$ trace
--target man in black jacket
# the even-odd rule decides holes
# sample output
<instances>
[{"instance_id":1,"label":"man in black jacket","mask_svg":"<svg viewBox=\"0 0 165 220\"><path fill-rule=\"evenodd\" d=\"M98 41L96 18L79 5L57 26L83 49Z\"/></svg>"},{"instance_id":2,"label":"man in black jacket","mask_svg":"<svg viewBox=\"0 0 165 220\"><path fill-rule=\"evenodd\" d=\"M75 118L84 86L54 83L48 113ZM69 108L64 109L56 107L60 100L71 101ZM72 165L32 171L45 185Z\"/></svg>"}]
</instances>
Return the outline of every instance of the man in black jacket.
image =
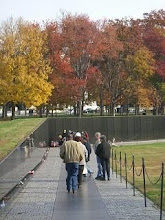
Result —
<instances>
[{"instance_id":1,"label":"man in black jacket","mask_svg":"<svg viewBox=\"0 0 165 220\"><path fill-rule=\"evenodd\" d=\"M100 158L102 167L103 169L103 178L100 180L105 180L105 173L107 173L107 177L109 181L110 179L110 148L111 148L109 143L106 141L106 137L105 135L101 135L100 139L101 141L101 142L98 146L96 150L96 155Z\"/></svg>"}]
</instances>

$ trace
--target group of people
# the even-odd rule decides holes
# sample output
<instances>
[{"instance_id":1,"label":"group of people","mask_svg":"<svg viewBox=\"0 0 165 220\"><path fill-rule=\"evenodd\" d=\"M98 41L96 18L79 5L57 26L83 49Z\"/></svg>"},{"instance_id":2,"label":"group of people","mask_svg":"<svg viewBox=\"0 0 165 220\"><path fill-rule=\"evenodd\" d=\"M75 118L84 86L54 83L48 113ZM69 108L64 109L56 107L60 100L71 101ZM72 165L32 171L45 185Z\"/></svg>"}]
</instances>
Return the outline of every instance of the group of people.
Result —
<instances>
[{"instance_id":1,"label":"group of people","mask_svg":"<svg viewBox=\"0 0 165 220\"><path fill-rule=\"evenodd\" d=\"M64 161L66 165L67 176L66 180L67 190L69 192L72 190L73 193L81 186L83 178L83 174L85 175L88 174L84 172L85 168L87 172L92 173L91 169L87 166L87 162L90 160L91 148L90 144L89 144L87 135L83 133L77 132L75 133L71 132L67 132L65 135L66 140L64 140L64 141L60 148L60 156Z\"/></svg>"},{"instance_id":2,"label":"group of people","mask_svg":"<svg viewBox=\"0 0 165 220\"><path fill-rule=\"evenodd\" d=\"M106 180L106 172L107 174L107 179L110 180L110 157L111 147L109 143L106 139L106 136L101 134L100 132L96 132L95 135L95 139L96 139L94 147L95 152L96 156L98 170L97 175L95 179L98 180Z\"/></svg>"},{"instance_id":3,"label":"group of people","mask_svg":"<svg viewBox=\"0 0 165 220\"><path fill-rule=\"evenodd\" d=\"M81 133L79 132L73 133L75 132L66 132L65 135L63 133L63 138L65 138L61 146L60 147L60 157L63 159L67 173L66 184L68 193L69 191L70 193L71 189L74 194L80 186L81 186L83 178L83 174L86 174L85 169L86 169L89 174L93 173L93 171L89 168L88 164L87 164L90 159L91 150L91 146L89 142L89 137L86 131ZM94 150L96 155L98 170L97 175L95 179L98 180L106 180L106 172L108 180L110 180L110 145L106 140L106 135L101 135L98 131L95 135L96 140L94 146Z\"/></svg>"}]
</instances>

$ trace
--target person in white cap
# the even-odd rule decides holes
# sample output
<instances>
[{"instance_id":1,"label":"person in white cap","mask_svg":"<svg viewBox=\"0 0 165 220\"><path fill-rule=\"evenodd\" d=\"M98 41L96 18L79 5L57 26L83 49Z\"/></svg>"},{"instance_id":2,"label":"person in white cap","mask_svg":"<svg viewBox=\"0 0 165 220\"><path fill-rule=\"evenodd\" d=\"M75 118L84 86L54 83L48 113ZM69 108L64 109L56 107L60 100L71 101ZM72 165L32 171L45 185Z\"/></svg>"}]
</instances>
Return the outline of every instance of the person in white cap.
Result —
<instances>
[{"instance_id":1,"label":"person in white cap","mask_svg":"<svg viewBox=\"0 0 165 220\"><path fill-rule=\"evenodd\" d=\"M98 180L102 179L103 173L103 171L100 158L96 155L97 167L98 168L97 175L95 179ZM96 154L96 152L98 145L102 142L100 141L101 133L100 132L96 132L95 135L95 139L94 150Z\"/></svg>"},{"instance_id":2,"label":"person in white cap","mask_svg":"<svg viewBox=\"0 0 165 220\"><path fill-rule=\"evenodd\" d=\"M74 193L77 191L78 181L77 183L78 178L77 177L79 169L79 163L84 157L84 156L83 152L79 146L78 142L74 141L73 139L73 135L68 133L66 136L67 141L64 142L60 148L60 157L63 159L66 166L67 175L66 182L68 193L72 188L72 192Z\"/></svg>"},{"instance_id":3,"label":"person in white cap","mask_svg":"<svg viewBox=\"0 0 165 220\"><path fill-rule=\"evenodd\" d=\"M75 141L77 141L79 145L79 148L82 150L83 154L83 159L80 161L79 165L78 180L78 187L80 187L82 183L83 173L84 167L86 163L86 158L88 158L88 152L85 146L85 145L82 144L81 139L81 133L79 132L78 131L75 135Z\"/></svg>"}]
</instances>

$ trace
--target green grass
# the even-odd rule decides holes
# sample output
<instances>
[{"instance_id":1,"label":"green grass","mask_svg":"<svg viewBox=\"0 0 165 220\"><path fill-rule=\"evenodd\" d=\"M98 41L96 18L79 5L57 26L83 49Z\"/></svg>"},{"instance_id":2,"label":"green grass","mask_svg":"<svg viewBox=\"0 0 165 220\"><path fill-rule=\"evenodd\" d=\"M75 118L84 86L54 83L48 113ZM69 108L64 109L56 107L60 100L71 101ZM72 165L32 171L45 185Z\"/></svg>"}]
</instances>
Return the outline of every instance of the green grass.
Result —
<instances>
[{"instance_id":1,"label":"green grass","mask_svg":"<svg viewBox=\"0 0 165 220\"><path fill-rule=\"evenodd\" d=\"M124 162L125 152L127 155L128 179L128 180L132 185L133 181L132 179L133 175L132 169L130 170L132 162L132 154L133 156L134 154L136 171L135 176L135 184L136 188L140 190L143 194L143 175L137 176L140 174L142 166L142 157L144 158L146 170L151 181L154 183L159 179L161 172L162 162L165 162L165 143L155 143L153 144L136 145L132 146L125 146L113 148L115 153L115 149L116 150L117 160L119 160L120 156L119 156L121 151L122 159L122 176L125 177L125 173ZM160 181L156 184L151 184L151 183L146 176L146 183L147 197L154 202L155 205L160 206L160 197L161 181ZM165 197L164 195L163 202L163 208L165 211ZM120 168L118 161L118 173ZM115 160L114 162L114 170L115 168ZM165 183L164 185L164 192L165 190Z\"/></svg>"},{"instance_id":2,"label":"green grass","mask_svg":"<svg viewBox=\"0 0 165 220\"><path fill-rule=\"evenodd\" d=\"M17 144L31 132L40 124L46 119L40 118L29 118L27 119L18 119L10 121L0 121L0 161L10 153L17 145Z\"/></svg>"}]
</instances>

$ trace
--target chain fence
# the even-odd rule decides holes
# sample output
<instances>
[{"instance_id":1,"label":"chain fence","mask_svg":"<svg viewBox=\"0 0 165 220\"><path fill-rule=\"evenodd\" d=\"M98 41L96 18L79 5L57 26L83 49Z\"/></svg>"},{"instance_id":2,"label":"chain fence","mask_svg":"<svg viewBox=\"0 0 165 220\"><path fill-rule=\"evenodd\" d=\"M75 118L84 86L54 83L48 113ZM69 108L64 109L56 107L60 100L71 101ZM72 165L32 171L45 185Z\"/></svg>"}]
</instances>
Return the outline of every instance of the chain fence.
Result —
<instances>
[{"instance_id":1,"label":"chain fence","mask_svg":"<svg viewBox=\"0 0 165 220\"><path fill-rule=\"evenodd\" d=\"M137 167L135 163L135 157L136 156L132 155L131 165L129 167L128 165L127 156L126 152L123 160L122 156L122 152L119 152L119 155L117 155L117 151L112 148L111 153L111 159L112 169L112 173L114 172L116 173L116 177L117 179L119 173L120 177L120 182L122 182L122 178L124 178L126 183L126 187L127 189L128 181L128 172L132 172L132 182L131 182L133 190L133 196L135 196L135 186L136 186L135 182L136 178L134 177L141 177L143 182L143 187L142 185L143 190L142 192L144 196L144 203L146 208L147 206L147 189L146 180L153 186L160 184L160 206L159 204L160 212L160 220L162 220L163 208L163 202L164 182L164 165L163 161L162 164L159 177L158 177L154 182L150 176L149 177L148 171L145 165L145 161L143 157L142 158L142 162L140 168L139 166ZM124 174L123 172L124 169ZM114 165L115 163L115 167Z\"/></svg>"}]
</instances>

